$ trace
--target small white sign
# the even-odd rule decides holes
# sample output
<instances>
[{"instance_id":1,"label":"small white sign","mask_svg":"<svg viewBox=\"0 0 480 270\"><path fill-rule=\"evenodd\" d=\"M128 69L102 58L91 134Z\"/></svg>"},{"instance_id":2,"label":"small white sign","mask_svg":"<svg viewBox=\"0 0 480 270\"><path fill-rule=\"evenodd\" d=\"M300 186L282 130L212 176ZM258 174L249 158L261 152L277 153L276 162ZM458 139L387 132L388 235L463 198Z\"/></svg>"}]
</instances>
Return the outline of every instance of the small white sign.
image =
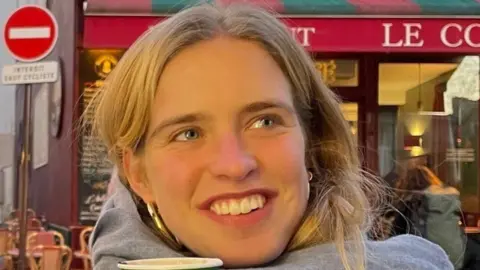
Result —
<instances>
[{"instance_id":1,"label":"small white sign","mask_svg":"<svg viewBox=\"0 0 480 270\"><path fill-rule=\"evenodd\" d=\"M446 161L457 162L474 162L476 157L475 149L471 148L448 148L446 152Z\"/></svg>"},{"instance_id":2,"label":"small white sign","mask_svg":"<svg viewBox=\"0 0 480 270\"><path fill-rule=\"evenodd\" d=\"M48 83L57 81L58 77L59 68L58 67L58 62L54 61L31 63L24 64L24 63L9 65L5 65L2 70L2 83L6 85L25 84L44 83Z\"/></svg>"}]
</instances>

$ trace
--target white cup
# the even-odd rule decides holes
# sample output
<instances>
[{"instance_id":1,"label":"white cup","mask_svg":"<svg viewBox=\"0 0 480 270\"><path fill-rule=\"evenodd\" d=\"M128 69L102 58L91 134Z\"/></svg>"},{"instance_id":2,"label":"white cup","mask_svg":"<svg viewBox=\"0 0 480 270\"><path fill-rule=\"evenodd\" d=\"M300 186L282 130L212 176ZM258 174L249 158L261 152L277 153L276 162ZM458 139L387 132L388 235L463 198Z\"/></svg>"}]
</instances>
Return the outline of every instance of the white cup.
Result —
<instances>
[{"instance_id":1,"label":"white cup","mask_svg":"<svg viewBox=\"0 0 480 270\"><path fill-rule=\"evenodd\" d=\"M215 270L220 269L223 263L220 259L214 258L196 258L180 257L178 258L165 258L151 259L139 260L125 261L118 264L118 268L125 270L192 270L196 269L207 270Z\"/></svg>"}]
</instances>

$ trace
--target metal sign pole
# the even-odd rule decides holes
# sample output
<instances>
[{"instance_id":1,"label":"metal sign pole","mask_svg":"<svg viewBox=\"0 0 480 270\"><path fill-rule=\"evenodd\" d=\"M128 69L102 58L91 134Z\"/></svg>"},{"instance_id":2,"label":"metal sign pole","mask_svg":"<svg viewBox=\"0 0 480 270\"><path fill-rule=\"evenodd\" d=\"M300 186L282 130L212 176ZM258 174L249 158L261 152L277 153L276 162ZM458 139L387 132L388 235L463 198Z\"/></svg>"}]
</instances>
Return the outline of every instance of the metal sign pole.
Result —
<instances>
[{"instance_id":1,"label":"metal sign pole","mask_svg":"<svg viewBox=\"0 0 480 270\"><path fill-rule=\"evenodd\" d=\"M25 89L23 115L23 137L22 152L20 168L20 179L18 189L19 194L18 198L19 202L20 224L19 233L19 254L18 269L22 270L26 268L26 262L27 222L27 201L28 185L30 177L30 164L31 159L30 154L30 139L31 117L32 89L32 84L26 84Z\"/></svg>"},{"instance_id":2,"label":"metal sign pole","mask_svg":"<svg viewBox=\"0 0 480 270\"><path fill-rule=\"evenodd\" d=\"M56 18L47 8L36 5L23 5L11 13L3 26L3 37L6 47L15 60L22 62L11 65L1 65L1 83L7 85L25 85L25 90L23 114L23 133L18 135L23 137L21 158L18 170L19 177L18 184L19 240L19 258L16 270L22 270L26 269L27 263L26 264L27 254L26 248L27 240L27 204L29 179L31 178L31 141L30 137L31 129L32 84L41 83L49 83L56 82L58 78L59 69L57 61L51 61L39 62L50 54L55 47L58 37L58 24ZM30 29L27 35L25 29ZM43 27L40 31L39 26Z\"/></svg>"}]
</instances>

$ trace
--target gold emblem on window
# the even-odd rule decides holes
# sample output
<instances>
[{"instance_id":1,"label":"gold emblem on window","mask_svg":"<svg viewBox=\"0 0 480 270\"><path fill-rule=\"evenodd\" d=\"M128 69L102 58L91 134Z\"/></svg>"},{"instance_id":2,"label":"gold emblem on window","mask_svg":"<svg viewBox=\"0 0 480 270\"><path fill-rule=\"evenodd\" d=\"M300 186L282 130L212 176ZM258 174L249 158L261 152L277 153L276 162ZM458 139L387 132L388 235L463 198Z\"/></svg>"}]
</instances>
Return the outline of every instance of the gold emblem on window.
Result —
<instances>
[{"instance_id":1,"label":"gold emblem on window","mask_svg":"<svg viewBox=\"0 0 480 270\"><path fill-rule=\"evenodd\" d=\"M315 63L316 68L320 73L325 84L330 85L336 82L336 64L334 60L329 60L327 61L319 61Z\"/></svg>"},{"instance_id":2,"label":"gold emblem on window","mask_svg":"<svg viewBox=\"0 0 480 270\"><path fill-rule=\"evenodd\" d=\"M107 54L105 55L101 55L95 62L95 71L98 76L102 78L106 78L111 72L114 68L117 65L118 61L114 56Z\"/></svg>"}]
</instances>

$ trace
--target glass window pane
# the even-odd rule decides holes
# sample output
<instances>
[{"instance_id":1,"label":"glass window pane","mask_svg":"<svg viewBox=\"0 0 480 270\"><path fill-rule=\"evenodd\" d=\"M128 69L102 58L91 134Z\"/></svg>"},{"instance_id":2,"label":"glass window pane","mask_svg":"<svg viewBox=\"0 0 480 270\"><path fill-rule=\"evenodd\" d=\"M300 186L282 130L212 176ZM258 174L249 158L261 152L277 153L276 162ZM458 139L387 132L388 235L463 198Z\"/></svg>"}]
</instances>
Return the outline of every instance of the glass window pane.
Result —
<instances>
[{"instance_id":1,"label":"glass window pane","mask_svg":"<svg viewBox=\"0 0 480 270\"><path fill-rule=\"evenodd\" d=\"M390 176L395 175L399 177L406 171L420 165L426 166L433 171L444 184L455 187L460 191L463 210L467 212L479 212L478 175L479 162L478 158L478 108L480 92L479 85L479 74L480 62L478 56L466 56L449 63L384 63L379 66L379 138L378 142L380 175L395 185L395 179Z\"/></svg>"},{"instance_id":2,"label":"glass window pane","mask_svg":"<svg viewBox=\"0 0 480 270\"><path fill-rule=\"evenodd\" d=\"M358 61L354 60L338 59L326 59L324 60L318 60L315 64L317 69L321 74L324 81L328 86L333 87L354 87L358 86L359 82L358 75Z\"/></svg>"},{"instance_id":3,"label":"glass window pane","mask_svg":"<svg viewBox=\"0 0 480 270\"><path fill-rule=\"evenodd\" d=\"M350 125L351 131L353 136L357 137L358 129L358 104L356 103L343 103L340 105L345 119Z\"/></svg>"},{"instance_id":4,"label":"glass window pane","mask_svg":"<svg viewBox=\"0 0 480 270\"><path fill-rule=\"evenodd\" d=\"M93 225L97 219L103 204L106 199L107 190L113 165L107 158L108 151L100 141L90 133L90 129L93 119L92 111L88 111L88 113L83 120L86 129L81 129L81 133L78 140L79 146L79 177L78 181L79 199L79 219L81 224L86 225ZM80 104L83 110L85 110L109 73L113 70L124 52L123 50L83 50L80 56L80 85L82 90L82 94Z\"/></svg>"}]
</instances>

